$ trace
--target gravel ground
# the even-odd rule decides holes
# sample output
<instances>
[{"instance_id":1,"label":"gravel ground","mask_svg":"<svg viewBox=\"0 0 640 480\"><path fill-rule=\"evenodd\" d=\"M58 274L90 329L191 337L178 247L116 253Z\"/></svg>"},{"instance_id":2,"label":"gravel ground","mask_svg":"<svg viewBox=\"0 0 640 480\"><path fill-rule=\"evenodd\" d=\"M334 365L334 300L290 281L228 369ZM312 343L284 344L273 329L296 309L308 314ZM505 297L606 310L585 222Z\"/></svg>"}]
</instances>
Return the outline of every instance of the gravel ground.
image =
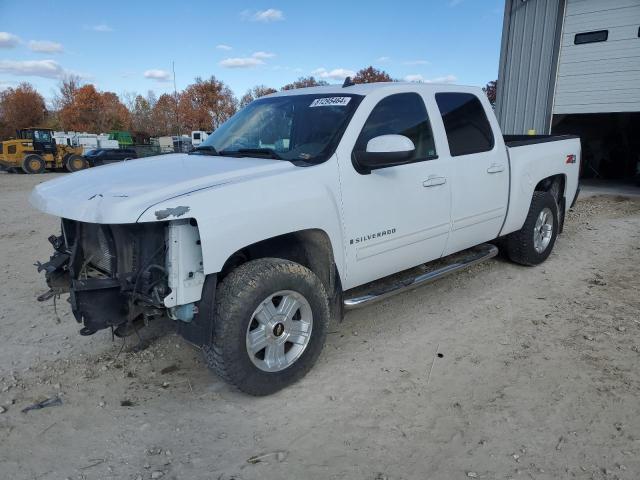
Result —
<instances>
[{"instance_id":1,"label":"gravel ground","mask_svg":"<svg viewBox=\"0 0 640 480\"><path fill-rule=\"evenodd\" d=\"M0 477L10 479L401 479L636 479L640 477L640 369L640 199L596 196L578 202L548 262L536 268L517 267L500 257L431 285L347 315L344 322L332 326L323 355L307 377L292 387L267 398L251 398L226 385L207 370L198 352L173 333L170 321L161 322L142 333L151 346L136 353L134 339L112 341L108 331L81 338L64 297L58 302L56 315L52 303L38 304L34 298L47 288L32 263L49 257L46 237L57 230L57 221L31 209L25 200L32 186L55 175L32 176L0 174L1 199L0 266L4 278L0 299ZM33 403L57 395L62 403L23 414L20 410Z\"/></svg>"}]
</instances>

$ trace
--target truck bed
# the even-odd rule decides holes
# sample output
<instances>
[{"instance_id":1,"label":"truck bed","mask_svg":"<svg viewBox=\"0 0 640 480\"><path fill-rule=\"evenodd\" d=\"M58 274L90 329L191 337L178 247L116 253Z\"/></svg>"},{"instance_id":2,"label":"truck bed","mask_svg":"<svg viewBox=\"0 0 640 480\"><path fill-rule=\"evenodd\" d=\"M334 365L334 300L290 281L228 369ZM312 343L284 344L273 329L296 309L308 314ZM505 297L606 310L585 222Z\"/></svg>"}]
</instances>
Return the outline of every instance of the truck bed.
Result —
<instances>
[{"instance_id":1,"label":"truck bed","mask_svg":"<svg viewBox=\"0 0 640 480\"><path fill-rule=\"evenodd\" d=\"M504 143L509 147L513 147L536 144L565 140L579 137L575 135L503 135Z\"/></svg>"}]
</instances>

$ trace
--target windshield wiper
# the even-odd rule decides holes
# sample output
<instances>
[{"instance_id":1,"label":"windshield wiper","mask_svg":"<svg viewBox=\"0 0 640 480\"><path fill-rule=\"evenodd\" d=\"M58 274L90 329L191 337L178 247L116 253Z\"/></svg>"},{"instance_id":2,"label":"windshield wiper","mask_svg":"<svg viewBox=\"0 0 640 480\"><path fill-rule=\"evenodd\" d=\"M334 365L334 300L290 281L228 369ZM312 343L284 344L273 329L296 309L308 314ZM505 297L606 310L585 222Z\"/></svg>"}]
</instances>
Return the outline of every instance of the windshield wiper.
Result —
<instances>
[{"instance_id":1,"label":"windshield wiper","mask_svg":"<svg viewBox=\"0 0 640 480\"><path fill-rule=\"evenodd\" d=\"M192 154L198 152L206 152L207 155L218 155L218 153L214 146L204 145L203 146L199 146L195 148L190 152L188 153Z\"/></svg>"},{"instance_id":2,"label":"windshield wiper","mask_svg":"<svg viewBox=\"0 0 640 480\"><path fill-rule=\"evenodd\" d=\"M241 155L250 154L266 156L273 159L283 160L283 158L279 155L273 149L267 148L242 148L237 150L223 150L219 153L222 155L230 155L239 154Z\"/></svg>"}]
</instances>

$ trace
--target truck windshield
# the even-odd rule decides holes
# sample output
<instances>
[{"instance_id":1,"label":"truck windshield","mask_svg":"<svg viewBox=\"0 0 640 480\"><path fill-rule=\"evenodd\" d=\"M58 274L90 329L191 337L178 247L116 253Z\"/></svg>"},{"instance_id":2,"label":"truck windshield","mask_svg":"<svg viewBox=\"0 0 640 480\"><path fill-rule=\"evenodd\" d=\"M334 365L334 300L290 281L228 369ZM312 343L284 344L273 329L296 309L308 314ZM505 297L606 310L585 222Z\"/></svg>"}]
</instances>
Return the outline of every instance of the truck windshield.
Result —
<instances>
[{"instance_id":1,"label":"truck windshield","mask_svg":"<svg viewBox=\"0 0 640 480\"><path fill-rule=\"evenodd\" d=\"M315 94L294 95L259 99L251 103L232 117L209 136L197 149L202 154L213 154L235 156L263 156L291 161L303 161L309 163L320 163L332 155L352 115L362 99L361 95L334 94Z\"/></svg>"}]
</instances>

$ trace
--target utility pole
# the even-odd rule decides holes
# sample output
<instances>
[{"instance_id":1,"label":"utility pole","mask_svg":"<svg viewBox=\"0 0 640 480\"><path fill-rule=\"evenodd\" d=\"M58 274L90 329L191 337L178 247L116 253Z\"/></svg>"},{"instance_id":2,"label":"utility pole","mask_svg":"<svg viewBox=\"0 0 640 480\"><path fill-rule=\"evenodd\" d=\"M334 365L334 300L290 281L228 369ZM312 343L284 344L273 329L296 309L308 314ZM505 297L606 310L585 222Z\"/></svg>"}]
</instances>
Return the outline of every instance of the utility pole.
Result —
<instances>
[{"instance_id":1,"label":"utility pole","mask_svg":"<svg viewBox=\"0 0 640 480\"><path fill-rule=\"evenodd\" d=\"M172 61L172 70L173 74L174 92L175 108L176 122L178 131L179 143L181 152L182 150L182 146L181 129L179 116L178 103L178 98L176 82L175 67L175 61Z\"/></svg>"}]
</instances>

